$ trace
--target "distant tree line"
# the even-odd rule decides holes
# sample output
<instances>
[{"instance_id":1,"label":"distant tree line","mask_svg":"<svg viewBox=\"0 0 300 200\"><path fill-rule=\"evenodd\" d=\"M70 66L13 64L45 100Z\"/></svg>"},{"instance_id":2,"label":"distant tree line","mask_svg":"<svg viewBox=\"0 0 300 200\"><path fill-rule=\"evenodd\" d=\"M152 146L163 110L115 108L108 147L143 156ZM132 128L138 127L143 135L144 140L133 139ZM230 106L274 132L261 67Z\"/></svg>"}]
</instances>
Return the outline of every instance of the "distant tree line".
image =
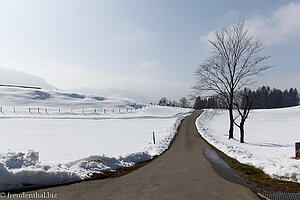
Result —
<instances>
[{"instance_id":1,"label":"distant tree line","mask_svg":"<svg viewBox=\"0 0 300 200\"><path fill-rule=\"evenodd\" d=\"M164 106L177 107L187 108L190 107L190 104L188 100L184 97L183 97L178 101L180 102L178 102L174 100L166 99L168 98L164 97L162 98L158 101L158 105Z\"/></svg>"},{"instance_id":2,"label":"distant tree line","mask_svg":"<svg viewBox=\"0 0 300 200\"><path fill-rule=\"evenodd\" d=\"M223 102L219 99L221 98L215 95L216 96L204 97L199 97L201 96L196 97L194 104L194 109L216 108L226 108L226 107Z\"/></svg>"},{"instance_id":3,"label":"distant tree line","mask_svg":"<svg viewBox=\"0 0 300 200\"><path fill-rule=\"evenodd\" d=\"M245 96L248 95L252 105L253 110L254 109L266 109L277 108L290 107L299 105L299 97L298 90L295 88L290 88L288 91L287 89L283 91L279 89L275 88L271 89L267 86L262 86L264 87L259 88L255 91L250 90L252 89L245 88L243 92L242 105L243 106L246 104L246 100Z\"/></svg>"},{"instance_id":4,"label":"distant tree line","mask_svg":"<svg viewBox=\"0 0 300 200\"><path fill-rule=\"evenodd\" d=\"M247 103L247 95L251 104L251 109L264 109L279 108L295 106L299 105L299 94L297 88L290 88L288 91L287 89L283 91L279 89L275 88L271 89L271 88L267 86L263 86L253 91L249 88L245 88L240 94L242 96L241 101L241 107L245 107ZM195 100L194 105L194 109L217 108L226 108L223 102L219 96L203 97L198 96Z\"/></svg>"}]
</instances>

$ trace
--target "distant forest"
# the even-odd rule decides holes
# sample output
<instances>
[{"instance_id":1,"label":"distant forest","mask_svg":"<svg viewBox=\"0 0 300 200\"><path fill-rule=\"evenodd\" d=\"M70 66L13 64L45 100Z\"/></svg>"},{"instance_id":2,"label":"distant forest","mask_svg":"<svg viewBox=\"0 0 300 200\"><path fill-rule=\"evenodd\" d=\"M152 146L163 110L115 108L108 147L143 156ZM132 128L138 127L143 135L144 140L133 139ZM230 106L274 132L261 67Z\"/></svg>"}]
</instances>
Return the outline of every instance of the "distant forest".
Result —
<instances>
[{"instance_id":1,"label":"distant forest","mask_svg":"<svg viewBox=\"0 0 300 200\"><path fill-rule=\"evenodd\" d=\"M241 93L242 99L241 97L241 101L242 108L245 104L246 100L246 96L249 96L250 101L252 105L252 109L264 109L279 108L295 106L299 105L299 94L297 88L291 88L288 90L281 91L280 89L275 88L271 89L267 86L263 86L254 91L246 87ZM199 96L195 99L194 106L195 109L214 108L225 108L225 107L221 100L217 96L213 96L205 98Z\"/></svg>"}]
</instances>

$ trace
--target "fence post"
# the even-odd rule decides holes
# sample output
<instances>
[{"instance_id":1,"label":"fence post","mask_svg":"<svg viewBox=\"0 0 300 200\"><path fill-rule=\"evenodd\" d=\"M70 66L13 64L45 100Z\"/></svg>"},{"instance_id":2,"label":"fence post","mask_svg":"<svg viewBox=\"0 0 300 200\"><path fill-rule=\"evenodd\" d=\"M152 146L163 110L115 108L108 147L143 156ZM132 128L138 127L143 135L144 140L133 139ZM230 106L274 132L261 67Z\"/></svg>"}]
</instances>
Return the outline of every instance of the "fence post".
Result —
<instances>
[{"instance_id":1,"label":"fence post","mask_svg":"<svg viewBox=\"0 0 300 200\"><path fill-rule=\"evenodd\" d=\"M155 145L155 134L153 130L153 142Z\"/></svg>"},{"instance_id":2,"label":"fence post","mask_svg":"<svg viewBox=\"0 0 300 200\"><path fill-rule=\"evenodd\" d=\"M46 107L45 112L48 116L48 109Z\"/></svg>"},{"instance_id":3,"label":"fence post","mask_svg":"<svg viewBox=\"0 0 300 200\"><path fill-rule=\"evenodd\" d=\"M299 158L300 158L300 142L296 142L295 145L295 149L296 157Z\"/></svg>"},{"instance_id":4,"label":"fence post","mask_svg":"<svg viewBox=\"0 0 300 200\"><path fill-rule=\"evenodd\" d=\"M16 108L14 106L13 109L14 113L16 113Z\"/></svg>"},{"instance_id":5,"label":"fence post","mask_svg":"<svg viewBox=\"0 0 300 200\"><path fill-rule=\"evenodd\" d=\"M37 110L40 115L40 109L38 108Z\"/></svg>"},{"instance_id":6,"label":"fence post","mask_svg":"<svg viewBox=\"0 0 300 200\"><path fill-rule=\"evenodd\" d=\"M0 112L3 113L3 109L1 105L0 110Z\"/></svg>"},{"instance_id":7,"label":"fence post","mask_svg":"<svg viewBox=\"0 0 300 200\"><path fill-rule=\"evenodd\" d=\"M103 109L104 114L105 113L105 109Z\"/></svg>"},{"instance_id":8,"label":"fence post","mask_svg":"<svg viewBox=\"0 0 300 200\"><path fill-rule=\"evenodd\" d=\"M112 113L114 113L114 107L112 110Z\"/></svg>"},{"instance_id":9,"label":"fence post","mask_svg":"<svg viewBox=\"0 0 300 200\"><path fill-rule=\"evenodd\" d=\"M61 115L61 109L59 107L59 110L58 110Z\"/></svg>"},{"instance_id":10,"label":"fence post","mask_svg":"<svg viewBox=\"0 0 300 200\"><path fill-rule=\"evenodd\" d=\"M95 111L95 114L97 114L97 109L93 110Z\"/></svg>"}]
</instances>

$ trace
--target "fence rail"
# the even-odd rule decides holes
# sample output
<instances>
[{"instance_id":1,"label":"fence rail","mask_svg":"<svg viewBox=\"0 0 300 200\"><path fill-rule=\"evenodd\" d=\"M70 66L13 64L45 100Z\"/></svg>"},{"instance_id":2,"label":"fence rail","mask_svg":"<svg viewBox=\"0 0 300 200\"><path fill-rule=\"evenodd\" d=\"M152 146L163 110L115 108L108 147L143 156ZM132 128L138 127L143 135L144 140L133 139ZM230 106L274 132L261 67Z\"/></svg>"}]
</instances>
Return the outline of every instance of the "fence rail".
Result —
<instances>
[{"instance_id":1,"label":"fence rail","mask_svg":"<svg viewBox=\"0 0 300 200\"><path fill-rule=\"evenodd\" d=\"M136 107L112 108L69 108L39 107L27 107L5 106L0 106L0 116L3 115L9 114L16 115L33 115L35 114L47 116L48 115L90 115L111 114L109 113L115 114L130 113L134 112L139 111L148 107L156 106L153 104L149 104L144 106Z\"/></svg>"}]
</instances>

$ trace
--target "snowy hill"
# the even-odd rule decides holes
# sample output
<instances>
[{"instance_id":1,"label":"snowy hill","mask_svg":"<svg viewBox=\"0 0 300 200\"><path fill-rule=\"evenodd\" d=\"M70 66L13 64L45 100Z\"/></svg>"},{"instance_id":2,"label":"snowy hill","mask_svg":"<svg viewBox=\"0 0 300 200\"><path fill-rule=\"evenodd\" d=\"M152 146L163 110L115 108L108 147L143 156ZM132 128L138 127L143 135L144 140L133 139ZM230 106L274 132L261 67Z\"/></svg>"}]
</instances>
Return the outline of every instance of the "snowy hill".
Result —
<instances>
[{"instance_id":1,"label":"snowy hill","mask_svg":"<svg viewBox=\"0 0 300 200\"><path fill-rule=\"evenodd\" d=\"M14 88L0 87L0 118L10 117L8 118L24 117L28 118L32 117L39 118L44 118L46 117L51 118L55 117L64 118L78 118L81 114L81 117L96 117L100 114L115 113L127 113L130 111L135 111L145 106L146 105L130 99L124 98L110 98L101 96L91 95L55 90L29 89Z\"/></svg>"},{"instance_id":2,"label":"snowy hill","mask_svg":"<svg viewBox=\"0 0 300 200\"><path fill-rule=\"evenodd\" d=\"M6 107L21 106L25 106L49 108L60 108L64 109L71 108L76 108L80 109L85 108L124 108L128 107L135 108L139 108L145 104L138 103L133 100L124 98L108 98L101 96L89 95L85 95L77 93L66 92L57 90L48 90L26 89L1 87L0 88L0 106Z\"/></svg>"},{"instance_id":3,"label":"snowy hill","mask_svg":"<svg viewBox=\"0 0 300 200\"><path fill-rule=\"evenodd\" d=\"M199 133L210 143L228 155L243 163L250 164L261 169L266 173L275 178L293 181L300 182L300 160L292 159L295 155L295 142L300 142L300 135L299 131L300 127L300 106L295 107L285 108L280 109L252 110L245 125L245 143L243 144L239 143L239 130L236 126L234 134L234 140L228 140L228 112L220 110L207 110L198 118L196 123Z\"/></svg>"},{"instance_id":4,"label":"snowy hill","mask_svg":"<svg viewBox=\"0 0 300 200\"><path fill-rule=\"evenodd\" d=\"M151 159L155 155L159 155L167 149L176 131L181 119L192 111L188 109L156 106L146 106L133 100L122 98L109 98L101 96L89 95L59 91L10 88L0 88L0 105L2 109L0 116L1 130L0 135L1 141L6 141L0 145L0 191L37 186L61 184L86 179L92 173L100 173L105 171L134 165L135 163ZM153 145L153 131L157 142Z\"/></svg>"}]
</instances>

